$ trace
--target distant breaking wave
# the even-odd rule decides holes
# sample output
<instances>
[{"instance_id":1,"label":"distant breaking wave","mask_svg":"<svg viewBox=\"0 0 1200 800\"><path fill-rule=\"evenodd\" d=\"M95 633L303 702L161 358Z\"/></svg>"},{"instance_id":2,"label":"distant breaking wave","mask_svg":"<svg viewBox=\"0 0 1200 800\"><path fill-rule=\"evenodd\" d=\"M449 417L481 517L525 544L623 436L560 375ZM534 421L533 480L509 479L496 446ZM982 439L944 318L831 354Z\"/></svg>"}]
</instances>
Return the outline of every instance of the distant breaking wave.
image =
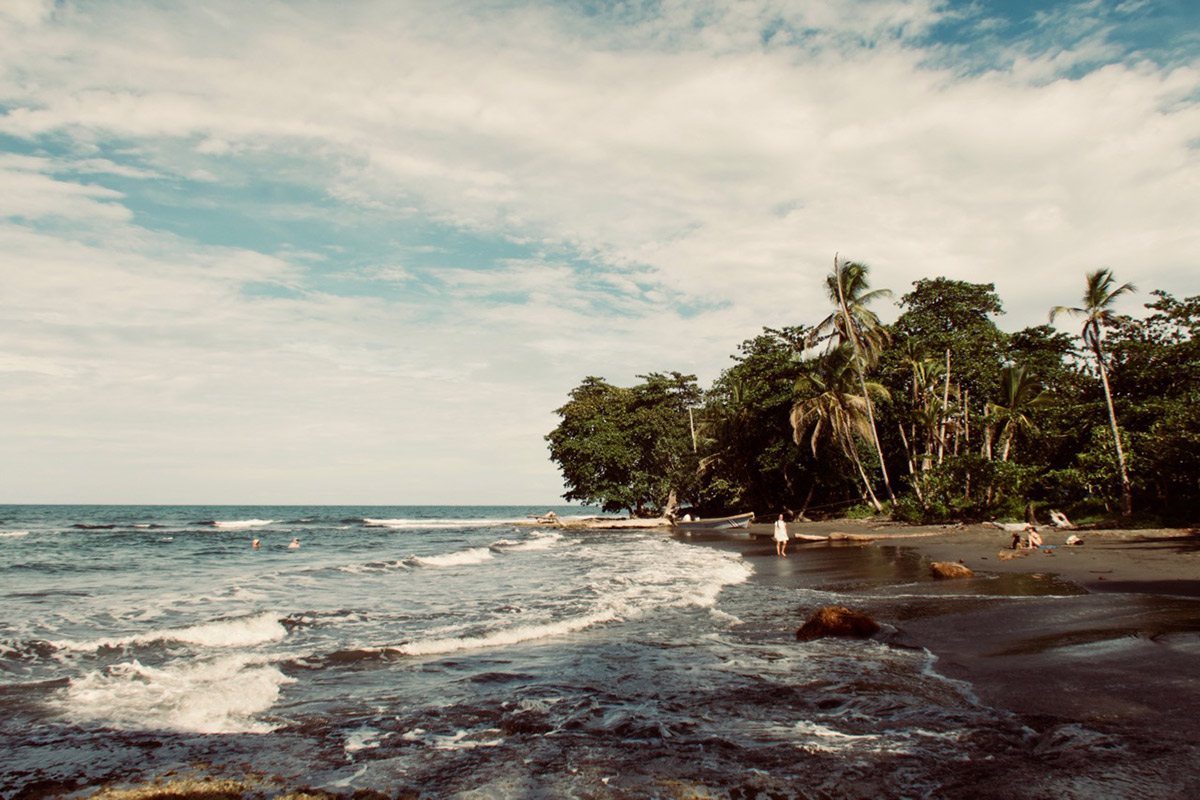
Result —
<instances>
[{"instance_id":1,"label":"distant breaking wave","mask_svg":"<svg viewBox=\"0 0 1200 800\"><path fill-rule=\"evenodd\" d=\"M252 519L250 520L218 521L214 521L210 523L199 523L202 524L211 524L212 527L225 530L241 530L258 527L261 527L273 524L276 520L268 520Z\"/></svg>"},{"instance_id":2,"label":"distant breaking wave","mask_svg":"<svg viewBox=\"0 0 1200 800\"><path fill-rule=\"evenodd\" d=\"M515 551L548 549L563 541L563 535L556 532L536 534L528 540L516 541L505 539L498 540L492 544L492 548Z\"/></svg>"},{"instance_id":3,"label":"distant breaking wave","mask_svg":"<svg viewBox=\"0 0 1200 800\"><path fill-rule=\"evenodd\" d=\"M443 567L462 566L481 563L493 558L493 554L489 548L479 547L440 555L424 556L413 556L408 560L414 564L427 567Z\"/></svg>"},{"instance_id":4,"label":"distant breaking wave","mask_svg":"<svg viewBox=\"0 0 1200 800\"><path fill-rule=\"evenodd\" d=\"M510 524L515 524L518 520L504 519L380 519L366 518L361 520L345 520L349 522L359 522L368 527L380 527L392 529L435 528L476 527L485 527Z\"/></svg>"}]
</instances>

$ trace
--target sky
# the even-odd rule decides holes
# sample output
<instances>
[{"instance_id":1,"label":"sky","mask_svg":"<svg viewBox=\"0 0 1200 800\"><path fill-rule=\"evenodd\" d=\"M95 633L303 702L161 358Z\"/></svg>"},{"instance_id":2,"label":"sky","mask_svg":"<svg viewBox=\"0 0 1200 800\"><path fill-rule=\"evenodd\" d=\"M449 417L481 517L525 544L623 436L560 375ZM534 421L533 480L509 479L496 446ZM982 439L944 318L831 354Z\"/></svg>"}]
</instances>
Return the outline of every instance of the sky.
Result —
<instances>
[{"instance_id":1,"label":"sky","mask_svg":"<svg viewBox=\"0 0 1200 800\"><path fill-rule=\"evenodd\" d=\"M1191 1L813 0L274 0L165 3L154 0L2 0L0 13L0 503L553 504L566 491L544 441L570 391L589 375L627 386L649 371L694 373L706 387L762 327L816 323L828 313L822 285L836 254L870 265L872 285L902 296L922 277L993 283L1008 312L996 321L1006 331L1044 323L1050 306L1079 304L1087 271L1107 267L1140 290L1118 308L1137 317L1155 288L1183 297L1200 294L1200 4ZM874 308L887 322L900 310L886 301Z\"/></svg>"}]
</instances>

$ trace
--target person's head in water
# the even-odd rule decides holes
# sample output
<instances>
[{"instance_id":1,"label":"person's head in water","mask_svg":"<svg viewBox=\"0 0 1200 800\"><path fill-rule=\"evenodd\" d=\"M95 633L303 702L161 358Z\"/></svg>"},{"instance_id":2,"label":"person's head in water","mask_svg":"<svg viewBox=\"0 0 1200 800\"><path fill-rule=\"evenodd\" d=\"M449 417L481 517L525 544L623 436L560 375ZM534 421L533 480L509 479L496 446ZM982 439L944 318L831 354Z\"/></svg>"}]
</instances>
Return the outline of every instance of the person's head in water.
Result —
<instances>
[{"instance_id":1,"label":"person's head in water","mask_svg":"<svg viewBox=\"0 0 1200 800\"><path fill-rule=\"evenodd\" d=\"M288 549L299 549L300 545L298 538L294 538L288 546Z\"/></svg>"},{"instance_id":2,"label":"person's head in water","mask_svg":"<svg viewBox=\"0 0 1200 800\"><path fill-rule=\"evenodd\" d=\"M260 549L260 540L256 538L252 542L252 548L255 549Z\"/></svg>"}]
</instances>

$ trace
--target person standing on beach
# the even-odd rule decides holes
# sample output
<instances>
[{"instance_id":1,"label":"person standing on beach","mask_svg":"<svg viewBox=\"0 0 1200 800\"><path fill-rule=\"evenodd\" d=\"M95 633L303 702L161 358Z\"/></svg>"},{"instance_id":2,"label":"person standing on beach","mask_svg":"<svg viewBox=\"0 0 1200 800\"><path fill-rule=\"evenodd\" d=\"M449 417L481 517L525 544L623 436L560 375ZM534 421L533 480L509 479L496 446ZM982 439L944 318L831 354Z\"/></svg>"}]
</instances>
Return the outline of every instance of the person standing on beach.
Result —
<instances>
[{"instance_id":1,"label":"person standing on beach","mask_svg":"<svg viewBox=\"0 0 1200 800\"><path fill-rule=\"evenodd\" d=\"M789 540L789 535L783 513L780 514L777 520L774 524L774 532L773 537L776 544L777 555L786 557L786 546Z\"/></svg>"}]
</instances>

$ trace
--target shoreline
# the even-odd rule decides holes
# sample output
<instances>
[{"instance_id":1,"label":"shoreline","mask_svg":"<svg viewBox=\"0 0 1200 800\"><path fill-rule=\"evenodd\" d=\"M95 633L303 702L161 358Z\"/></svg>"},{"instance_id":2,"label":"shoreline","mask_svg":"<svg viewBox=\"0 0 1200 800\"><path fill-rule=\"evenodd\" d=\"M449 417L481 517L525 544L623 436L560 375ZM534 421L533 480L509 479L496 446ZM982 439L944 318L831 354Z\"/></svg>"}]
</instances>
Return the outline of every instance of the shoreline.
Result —
<instances>
[{"instance_id":1,"label":"shoreline","mask_svg":"<svg viewBox=\"0 0 1200 800\"><path fill-rule=\"evenodd\" d=\"M1159 796L1198 796L1200 786L1200 737L1194 723L1200 715L1200 531L1193 529L1115 530L1039 530L1050 549L1010 550L1012 533L989 526L918 526L870 520L835 520L788 524L793 537L786 559L775 555L770 525L752 525L749 530L673 534L681 541L738 552L755 567L750 580L769 582L773 592L805 599L785 606L779 615L779 627L793 633L819 605L841 605L874 618L885 630L874 638L886 645L927 650L935 659L934 669L948 679L967 682L978 701L1016 715L1030 732L1036 756L1037 743L1078 727L1095 733L1093 756L1109 758L1116 747L1170 792ZM940 561L961 563L976 573L972 578L934 579L928 565ZM804 589L829 598L815 606ZM1072 533L1083 539L1082 546L1064 545ZM981 783L990 767L979 765ZM997 774L997 780L1011 780L1011 774Z\"/></svg>"},{"instance_id":2,"label":"shoreline","mask_svg":"<svg viewBox=\"0 0 1200 800\"><path fill-rule=\"evenodd\" d=\"M835 520L789 524L796 545L851 543L877 546L909 548L931 561L961 563L978 574L1052 574L1076 584L1090 592L1151 594L1200 598L1200 528L1060 530L1045 526L1038 527L1047 547L1036 549L1011 549L1012 533L984 524L937 526L922 526L871 520ZM748 534L769 537L770 525L754 525ZM1078 536L1082 544L1070 547L1066 543L1069 536Z\"/></svg>"}]
</instances>

